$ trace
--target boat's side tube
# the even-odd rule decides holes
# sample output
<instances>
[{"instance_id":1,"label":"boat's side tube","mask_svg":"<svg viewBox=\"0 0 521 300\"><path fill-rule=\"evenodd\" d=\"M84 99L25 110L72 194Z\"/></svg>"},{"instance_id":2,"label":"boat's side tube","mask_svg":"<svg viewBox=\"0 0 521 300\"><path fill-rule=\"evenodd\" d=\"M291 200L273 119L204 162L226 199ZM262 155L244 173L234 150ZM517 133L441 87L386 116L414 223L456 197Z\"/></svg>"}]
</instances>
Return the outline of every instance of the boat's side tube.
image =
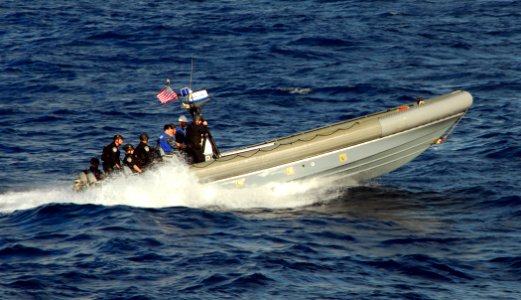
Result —
<instances>
[{"instance_id":1,"label":"boat's side tube","mask_svg":"<svg viewBox=\"0 0 521 300\"><path fill-rule=\"evenodd\" d=\"M394 114L389 115L379 118L383 136L385 136L438 120L444 118L461 113L464 113L472 104L473 100L471 94L465 91L456 91L452 93L431 99L424 104L413 106L406 110L402 111L398 111Z\"/></svg>"},{"instance_id":2,"label":"boat's side tube","mask_svg":"<svg viewBox=\"0 0 521 300\"><path fill-rule=\"evenodd\" d=\"M264 148L253 154L249 154L231 156L225 160L218 160L210 162L212 168L204 168L205 164L201 164L201 167L197 166L193 169L198 176L205 181L211 181L244 174L249 173L255 170L261 170L289 163L294 161L332 151L340 149L350 145L354 145L381 137L381 129L377 119L373 119L351 125L347 124L345 129L332 130L325 128L322 134L316 134L311 138L304 136L300 139L297 138L290 142L283 144L274 144L273 146Z\"/></svg>"},{"instance_id":3,"label":"boat's side tube","mask_svg":"<svg viewBox=\"0 0 521 300\"><path fill-rule=\"evenodd\" d=\"M195 173L203 182L214 181L264 170L300 160L356 145L437 121L451 116L460 117L468 110L472 103L472 96L466 91L457 91L452 93L431 99L420 105L414 105L405 110L398 109L394 112L390 111L341 123L274 141L261 147L255 147L208 162L198 164L192 166Z\"/></svg>"}]
</instances>

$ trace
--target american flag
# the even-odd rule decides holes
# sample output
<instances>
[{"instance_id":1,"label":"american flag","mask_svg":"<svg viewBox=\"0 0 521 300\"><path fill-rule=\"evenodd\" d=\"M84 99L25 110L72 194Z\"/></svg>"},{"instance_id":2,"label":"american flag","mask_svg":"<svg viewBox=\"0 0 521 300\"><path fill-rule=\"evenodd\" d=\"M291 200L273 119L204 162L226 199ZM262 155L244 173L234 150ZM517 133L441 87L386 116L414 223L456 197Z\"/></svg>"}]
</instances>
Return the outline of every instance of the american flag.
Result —
<instances>
[{"instance_id":1,"label":"american flag","mask_svg":"<svg viewBox=\"0 0 521 300\"><path fill-rule=\"evenodd\" d=\"M156 96L160 102L164 104L167 103L174 101L178 96L170 87L171 86L167 86L161 90Z\"/></svg>"}]
</instances>

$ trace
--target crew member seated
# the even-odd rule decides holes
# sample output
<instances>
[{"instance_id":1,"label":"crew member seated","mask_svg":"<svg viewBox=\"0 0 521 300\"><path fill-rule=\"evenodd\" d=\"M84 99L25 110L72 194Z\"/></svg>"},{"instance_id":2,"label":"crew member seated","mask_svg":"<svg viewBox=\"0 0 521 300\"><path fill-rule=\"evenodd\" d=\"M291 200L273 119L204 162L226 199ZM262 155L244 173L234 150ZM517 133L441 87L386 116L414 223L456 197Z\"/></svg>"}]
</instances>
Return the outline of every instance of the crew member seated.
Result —
<instances>
[{"instance_id":1,"label":"crew member seated","mask_svg":"<svg viewBox=\"0 0 521 300\"><path fill-rule=\"evenodd\" d=\"M161 160L160 154L156 148L149 145L148 140L149 142L149 137L147 133L143 133L139 135L140 142L133 152L137 160L137 165L143 170L149 167L155 163Z\"/></svg>"},{"instance_id":2,"label":"crew member seated","mask_svg":"<svg viewBox=\"0 0 521 300\"><path fill-rule=\"evenodd\" d=\"M180 156L178 150L179 148L175 140L176 128L174 124L165 124L163 133L159 136L158 143L162 155L175 155L176 157Z\"/></svg>"},{"instance_id":3,"label":"crew member seated","mask_svg":"<svg viewBox=\"0 0 521 300\"><path fill-rule=\"evenodd\" d=\"M134 149L133 145L129 144L126 144L123 148L123 149L126 153L123 162L124 167L125 167L129 169L131 173L141 173L142 169L137 165L137 160L135 156L134 155Z\"/></svg>"},{"instance_id":4,"label":"crew member seated","mask_svg":"<svg viewBox=\"0 0 521 300\"><path fill-rule=\"evenodd\" d=\"M103 169L106 174L112 173L112 172L121 170L120 153L118 147L122 145L124 141L123 136L118 134L113 137L113 142L103 148L102 156L101 156L103 163Z\"/></svg>"}]
</instances>

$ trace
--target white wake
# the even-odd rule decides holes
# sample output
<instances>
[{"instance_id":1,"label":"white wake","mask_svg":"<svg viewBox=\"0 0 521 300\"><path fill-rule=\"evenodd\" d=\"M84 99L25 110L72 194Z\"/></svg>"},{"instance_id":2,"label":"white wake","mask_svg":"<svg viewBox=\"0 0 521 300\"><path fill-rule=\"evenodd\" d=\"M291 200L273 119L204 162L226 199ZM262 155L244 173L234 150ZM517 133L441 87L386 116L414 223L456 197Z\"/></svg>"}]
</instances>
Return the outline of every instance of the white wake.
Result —
<instances>
[{"instance_id":1,"label":"white wake","mask_svg":"<svg viewBox=\"0 0 521 300\"><path fill-rule=\"evenodd\" d=\"M278 184L272 184L256 187L231 189L209 184L200 184L194 174L192 174L187 166L174 162L169 162L158 168L137 176L120 177L107 180L100 186L78 193L72 191L72 179L70 185L59 184L20 192L10 192L0 195L0 212L11 212L17 210L29 209L51 203L93 204L109 206L116 205L125 205L137 207L156 208L179 206L198 208L212 208L238 210L256 208L290 208L310 205L320 202L326 202L339 196L334 189L326 188L328 183L323 180L316 179L298 182Z\"/></svg>"}]
</instances>

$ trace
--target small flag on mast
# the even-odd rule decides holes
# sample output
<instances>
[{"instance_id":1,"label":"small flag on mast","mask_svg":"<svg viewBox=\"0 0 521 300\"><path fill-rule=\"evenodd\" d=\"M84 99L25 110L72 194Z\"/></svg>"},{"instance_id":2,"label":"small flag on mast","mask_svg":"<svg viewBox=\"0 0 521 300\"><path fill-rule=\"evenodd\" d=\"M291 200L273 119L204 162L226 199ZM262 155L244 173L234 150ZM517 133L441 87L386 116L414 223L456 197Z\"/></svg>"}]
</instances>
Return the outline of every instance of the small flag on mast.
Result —
<instances>
[{"instance_id":1,"label":"small flag on mast","mask_svg":"<svg viewBox=\"0 0 521 300\"><path fill-rule=\"evenodd\" d=\"M156 96L160 102L164 104L174 101L178 96L171 88L168 84L167 86L160 91Z\"/></svg>"}]
</instances>

